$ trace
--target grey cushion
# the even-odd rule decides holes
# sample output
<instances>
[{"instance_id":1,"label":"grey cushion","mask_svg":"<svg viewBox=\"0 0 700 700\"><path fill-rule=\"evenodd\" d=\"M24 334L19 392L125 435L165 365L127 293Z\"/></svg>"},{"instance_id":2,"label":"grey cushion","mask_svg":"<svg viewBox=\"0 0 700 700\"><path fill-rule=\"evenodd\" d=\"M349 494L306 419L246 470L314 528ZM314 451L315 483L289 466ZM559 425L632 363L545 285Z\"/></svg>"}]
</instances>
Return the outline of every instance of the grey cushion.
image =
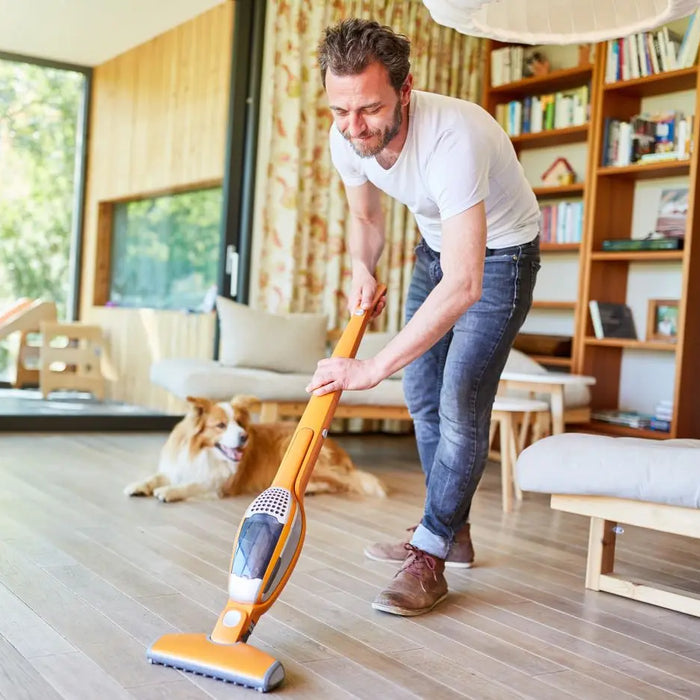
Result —
<instances>
[{"instance_id":1,"label":"grey cushion","mask_svg":"<svg viewBox=\"0 0 700 700\"><path fill-rule=\"evenodd\" d=\"M258 310L223 297L218 297L216 303L220 327L220 358L223 365L245 368L264 369L279 372L313 372L319 359L326 356L327 317L323 314L303 313L280 315Z\"/></svg>"},{"instance_id":2,"label":"grey cushion","mask_svg":"<svg viewBox=\"0 0 700 700\"><path fill-rule=\"evenodd\" d=\"M584 434L566 433L545 438L531 445L521 453L516 466L516 478L522 490L558 494L572 494L608 496L696 508L700 508L700 440L685 439L665 440L613 437Z\"/></svg>"}]
</instances>

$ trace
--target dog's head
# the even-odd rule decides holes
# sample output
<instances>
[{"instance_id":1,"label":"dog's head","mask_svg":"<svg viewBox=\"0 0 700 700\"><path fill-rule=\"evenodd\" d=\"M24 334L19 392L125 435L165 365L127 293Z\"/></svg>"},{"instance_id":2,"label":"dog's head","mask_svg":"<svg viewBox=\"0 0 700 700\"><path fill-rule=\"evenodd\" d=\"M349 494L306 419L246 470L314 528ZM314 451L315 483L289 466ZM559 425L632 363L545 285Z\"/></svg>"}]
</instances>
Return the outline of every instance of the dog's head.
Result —
<instances>
[{"instance_id":1,"label":"dog's head","mask_svg":"<svg viewBox=\"0 0 700 700\"><path fill-rule=\"evenodd\" d=\"M195 451L199 449L214 448L226 459L231 462L237 463L242 460L244 452L249 436L250 414L249 409L250 401L233 399L230 403L223 402L216 403L204 398L194 397L187 397L190 407L188 418L194 425L194 435L191 444L191 450Z\"/></svg>"}]
</instances>

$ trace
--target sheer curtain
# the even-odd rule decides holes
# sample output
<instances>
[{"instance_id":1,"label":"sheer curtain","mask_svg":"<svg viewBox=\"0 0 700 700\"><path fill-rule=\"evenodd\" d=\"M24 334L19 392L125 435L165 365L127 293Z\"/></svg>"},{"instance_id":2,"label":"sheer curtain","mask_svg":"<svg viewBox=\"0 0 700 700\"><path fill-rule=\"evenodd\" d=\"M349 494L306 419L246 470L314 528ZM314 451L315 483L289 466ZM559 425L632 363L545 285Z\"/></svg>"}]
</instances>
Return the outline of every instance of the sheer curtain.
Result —
<instances>
[{"instance_id":1,"label":"sheer curtain","mask_svg":"<svg viewBox=\"0 0 700 700\"><path fill-rule=\"evenodd\" d=\"M407 36L412 43L411 68L416 88L478 102L483 42L434 23L421 0L332 0L324 3L313 0L268 0L256 191L251 296L252 306L274 312L320 311L329 315L329 328L344 327L347 317L346 300L350 279L350 265L346 247L348 216L343 186L332 165L328 148L328 132L331 121L317 66L316 51L325 27L348 17L372 18ZM412 216L403 206L386 197L385 204L387 242L376 277L388 285L387 310L376 322L375 330L398 330L402 324L402 310L409 280L418 233Z\"/></svg>"}]
</instances>

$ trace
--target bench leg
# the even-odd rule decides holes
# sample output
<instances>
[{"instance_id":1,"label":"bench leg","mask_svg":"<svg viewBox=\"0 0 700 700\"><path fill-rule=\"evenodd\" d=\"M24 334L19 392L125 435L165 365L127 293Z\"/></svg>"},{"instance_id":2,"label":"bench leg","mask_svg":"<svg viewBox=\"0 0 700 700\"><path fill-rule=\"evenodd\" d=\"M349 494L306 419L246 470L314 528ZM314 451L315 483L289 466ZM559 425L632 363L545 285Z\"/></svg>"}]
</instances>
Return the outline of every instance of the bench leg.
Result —
<instances>
[{"instance_id":1,"label":"bench leg","mask_svg":"<svg viewBox=\"0 0 700 700\"><path fill-rule=\"evenodd\" d=\"M278 404L274 402L266 402L261 402L260 417L260 422L265 423L276 422L279 418L279 413Z\"/></svg>"},{"instance_id":2,"label":"bench leg","mask_svg":"<svg viewBox=\"0 0 700 700\"><path fill-rule=\"evenodd\" d=\"M585 587L594 590L600 590L600 579L602 574L612 573L614 568L615 543L616 537L614 529L617 523L596 517L591 517L590 522L588 550Z\"/></svg>"},{"instance_id":3,"label":"bench leg","mask_svg":"<svg viewBox=\"0 0 700 700\"><path fill-rule=\"evenodd\" d=\"M514 462L513 455L515 448L515 434L513 413L506 412L498 417L499 428L501 473L502 497L502 511L508 513L512 511L513 505L513 466Z\"/></svg>"}]
</instances>

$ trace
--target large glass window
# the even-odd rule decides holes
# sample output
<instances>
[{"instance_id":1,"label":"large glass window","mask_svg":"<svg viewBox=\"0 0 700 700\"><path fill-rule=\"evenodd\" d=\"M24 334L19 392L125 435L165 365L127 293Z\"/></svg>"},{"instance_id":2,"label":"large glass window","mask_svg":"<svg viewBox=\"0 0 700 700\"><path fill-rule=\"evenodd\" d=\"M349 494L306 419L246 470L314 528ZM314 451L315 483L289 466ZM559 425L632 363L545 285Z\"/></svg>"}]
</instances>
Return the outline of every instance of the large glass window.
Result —
<instances>
[{"instance_id":1,"label":"large glass window","mask_svg":"<svg viewBox=\"0 0 700 700\"><path fill-rule=\"evenodd\" d=\"M217 283L220 252L220 226L222 203L222 189L218 187L114 204L112 216L113 224L109 304L118 306L165 309L199 309L208 291Z\"/></svg>"},{"instance_id":2,"label":"large glass window","mask_svg":"<svg viewBox=\"0 0 700 700\"><path fill-rule=\"evenodd\" d=\"M20 306L20 299L41 300L56 303L58 319L71 316L71 243L76 201L77 146L87 77L81 72L10 60L0 59L0 381L13 380L17 349L9 343L17 343L18 333L7 333L7 321Z\"/></svg>"}]
</instances>

